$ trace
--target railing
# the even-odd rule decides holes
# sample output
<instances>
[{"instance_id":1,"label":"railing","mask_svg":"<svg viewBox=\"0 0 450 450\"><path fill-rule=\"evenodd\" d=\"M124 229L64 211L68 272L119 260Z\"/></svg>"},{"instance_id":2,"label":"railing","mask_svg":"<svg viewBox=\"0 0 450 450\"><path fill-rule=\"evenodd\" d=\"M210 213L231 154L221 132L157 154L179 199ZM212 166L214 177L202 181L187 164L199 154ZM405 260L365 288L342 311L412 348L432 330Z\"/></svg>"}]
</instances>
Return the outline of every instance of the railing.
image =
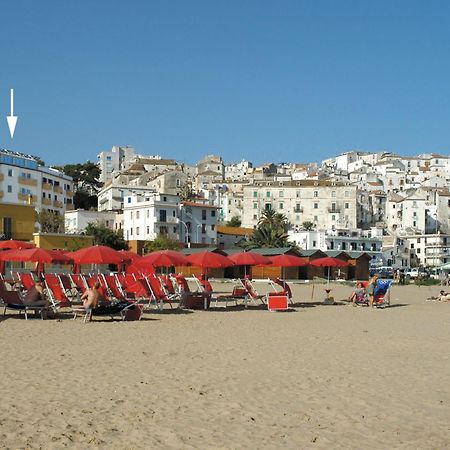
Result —
<instances>
[{"instance_id":1,"label":"railing","mask_svg":"<svg viewBox=\"0 0 450 450\"><path fill-rule=\"evenodd\" d=\"M19 184L30 186L37 186L37 180L32 178L28 178L20 176L19 175L18 180Z\"/></svg>"},{"instance_id":2,"label":"railing","mask_svg":"<svg viewBox=\"0 0 450 450\"><path fill-rule=\"evenodd\" d=\"M337 207L333 208L332 207L328 207L328 212L331 213L339 213L341 212L341 208Z\"/></svg>"},{"instance_id":3,"label":"railing","mask_svg":"<svg viewBox=\"0 0 450 450\"><path fill-rule=\"evenodd\" d=\"M69 190L66 190L65 193L66 196L70 198L72 198L74 196L74 192Z\"/></svg>"},{"instance_id":4,"label":"railing","mask_svg":"<svg viewBox=\"0 0 450 450\"><path fill-rule=\"evenodd\" d=\"M298 207L300 208L295 208L294 211L294 213L303 213L304 210L303 207Z\"/></svg>"},{"instance_id":5,"label":"railing","mask_svg":"<svg viewBox=\"0 0 450 450\"><path fill-rule=\"evenodd\" d=\"M50 206L52 204L52 200L48 198L43 198L42 200L42 204L48 206Z\"/></svg>"},{"instance_id":6,"label":"railing","mask_svg":"<svg viewBox=\"0 0 450 450\"><path fill-rule=\"evenodd\" d=\"M4 180L4 176L1 172L0 174L0 181L3 181Z\"/></svg>"},{"instance_id":7,"label":"railing","mask_svg":"<svg viewBox=\"0 0 450 450\"><path fill-rule=\"evenodd\" d=\"M36 197L35 195L30 194L26 194L18 193L18 200L21 201L32 203L35 203L37 198Z\"/></svg>"},{"instance_id":8,"label":"railing","mask_svg":"<svg viewBox=\"0 0 450 450\"><path fill-rule=\"evenodd\" d=\"M58 208L62 208L63 205L61 201L59 201L55 200L54 202L53 200L53 206Z\"/></svg>"},{"instance_id":9,"label":"railing","mask_svg":"<svg viewBox=\"0 0 450 450\"><path fill-rule=\"evenodd\" d=\"M42 185L42 189L47 190L51 190L53 189L53 185L49 183L45 182L43 182Z\"/></svg>"},{"instance_id":10,"label":"railing","mask_svg":"<svg viewBox=\"0 0 450 450\"><path fill-rule=\"evenodd\" d=\"M63 192L63 190L61 186L54 185L53 188L53 190L54 192L62 194Z\"/></svg>"},{"instance_id":11,"label":"railing","mask_svg":"<svg viewBox=\"0 0 450 450\"><path fill-rule=\"evenodd\" d=\"M74 204L66 204L66 210L70 210L69 211L74 209Z\"/></svg>"}]
</instances>

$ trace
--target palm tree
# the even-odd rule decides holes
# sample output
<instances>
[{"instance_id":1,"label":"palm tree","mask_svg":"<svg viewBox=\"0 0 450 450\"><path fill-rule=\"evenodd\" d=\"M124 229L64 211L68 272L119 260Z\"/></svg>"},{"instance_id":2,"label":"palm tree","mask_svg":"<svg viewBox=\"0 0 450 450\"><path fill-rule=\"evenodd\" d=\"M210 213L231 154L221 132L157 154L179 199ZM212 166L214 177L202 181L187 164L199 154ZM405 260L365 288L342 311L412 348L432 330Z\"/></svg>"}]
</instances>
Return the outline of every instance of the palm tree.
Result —
<instances>
[{"instance_id":1,"label":"palm tree","mask_svg":"<svg viewBox=\"0 0 450 450\"><path fill-rule=\"evenodd\" d=\"M288 222L285 216L272 210L265 210L256 227L251 235L244 243L244 247L248 248L267 247L282 247L289 246L287 231L288 227Z\"/></svg>"}]
</instances>

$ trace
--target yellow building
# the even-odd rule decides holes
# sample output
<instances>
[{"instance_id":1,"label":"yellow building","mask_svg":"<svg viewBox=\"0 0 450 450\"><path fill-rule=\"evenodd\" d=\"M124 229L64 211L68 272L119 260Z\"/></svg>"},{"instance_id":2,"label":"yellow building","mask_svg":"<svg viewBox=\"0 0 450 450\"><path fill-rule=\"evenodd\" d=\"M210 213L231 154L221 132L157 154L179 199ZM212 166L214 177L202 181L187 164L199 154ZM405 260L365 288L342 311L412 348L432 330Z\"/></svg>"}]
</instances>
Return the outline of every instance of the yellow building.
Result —
<instances>
[{"instance_id":1,"label":"yellow building","mask_svg":"<svg viewBox=\"0 0 450 450\"><path fill-rule=\"evenodd\" d=\"M44 233L34 233L34 242L36 246L41 248L48 249L63 249L73 251L83 248L88 247L93 245L93 237L84 235L72 234Z\"/></svg>"},{"instance_id":2,"label":"yellow building","mask_svg":"<svg viewBox=\"0 0 450 450\"><path fill-rule=\"evenodd\" d=\"M11 204L0 203L0 234L4 236L7 239L14 239L18 240L29 241L33 239L33 234L36 230L36 214L34 206L31 205Z\"/></svg>"}]
</instances>

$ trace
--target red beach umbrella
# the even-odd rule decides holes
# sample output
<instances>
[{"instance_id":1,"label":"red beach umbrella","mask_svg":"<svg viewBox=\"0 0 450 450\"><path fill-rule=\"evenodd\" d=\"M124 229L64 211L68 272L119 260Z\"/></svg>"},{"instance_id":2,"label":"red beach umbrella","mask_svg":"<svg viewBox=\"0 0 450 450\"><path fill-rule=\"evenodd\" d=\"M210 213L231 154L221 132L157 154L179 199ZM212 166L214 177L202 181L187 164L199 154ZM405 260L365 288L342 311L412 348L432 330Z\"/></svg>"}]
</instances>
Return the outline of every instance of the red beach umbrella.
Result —
<instances>
[{"instance_id":1,"label":"red beach umbrella","mask_svg":"<svg viewBox=\"0 0 450 450\"><path fill-rule=\"evenodd\" d=\"M220 254L207 251L203 251L196 253L192 254L187 257L188 260L192 265L203 268L223 268L233 266L234 262L230 259Z\"/></svg>"},{"instance_id":2,"label":"red beach umbrella","mask_svg":"<svg viewBox=\"0 0 450 450\"><path fill-rule=\"evenodd\" d=\"M10 261L16 261L29 262L27 261L42 263L51 263L55 262L64 263L72 263L72 258L57 251L53 250L49 250L41 248L31 248L29 249L25 249L15 250L10 252L2 259Z\"/></svg>"},{"instance_id":3,"label":"red beach umbrella","mask_svg":"<svg viewBox=\"0 0 450 450\"><path fill-rule=\"evenodd\" d=\"M142 258L141 256L131 251L127 250L121 250L117 252L120 254L121 254L124 259L125 260L133 262Z\"/></svg>"},{"instance_id":4,"label":"red beach umbrella","mask_svg":"<svg viewBox=\"0 0 450 450\"><path fill-rule=\"evenodd\" d=\"M172 250L162 250L153 252L143 257L134 264L137 266L141 266L150 265L154 267L161 267L182 266L186 266L191 264L187 257L176 251Z\"/></svg>"},{"instance_id":5,"label":"red beach umbrella","mask_svg":"<svg viewBox=\"0 0 450 450\"><path fill-rule=\"evenodd\" d=\"M349 265L348 262L342 260L337 258L329 257L322 257L324 258L319 258L314 260L310 262L310 265L318 267L328 267L328 278L327 282L329 283L330 275L330 267L345 267Z\"/></svg>"},{"instance_id":6,"label":"red beach umbrella","mask_svg":"<svg viewBox=\"0 0 450 450\"><path fill-rule=\"evenodd\" d=\"M286 254L282 254L270 258L270 262L271 261L273 266L282 267L286 267L305 266L309 264L303 259L297 256L293 255Z\"/></svg>"},{"instance_id":7,"label":"red beach umbrella","mask_svg":"<svg viewBox=\"0 0 450 450\"><path fill-rule=\"evenodd\" d=\"M228 256L229 259L233 261L235 265L262 265L271 263L270 259L258 253L249 251L247 252L241 252Z\"/></svg>"},{"instance_id":8,"label":"red beach umbrella","mask_svg":"<svg viewBox=\"0 0 450 450\"><path fill-rule=\"evenodd\" d=\"M0 249L4 250L19 249L25 249L34 248L35 246L36 245L30 243L11 239L10 240L0 241Z\"/></svg>"},{"instance_id":9,"label":"red beach umbrella","mask_svg":"<svg viewBox=\"0 0 450 450\"><path fill-rule=\"evenodd\" d=\"M117 251L111 248L106 246L97 245L95 246L89 247L78 250L72 253L71 256L76 264L111 264L120 265L125 258Z\"/></svg>"}]
</instances>

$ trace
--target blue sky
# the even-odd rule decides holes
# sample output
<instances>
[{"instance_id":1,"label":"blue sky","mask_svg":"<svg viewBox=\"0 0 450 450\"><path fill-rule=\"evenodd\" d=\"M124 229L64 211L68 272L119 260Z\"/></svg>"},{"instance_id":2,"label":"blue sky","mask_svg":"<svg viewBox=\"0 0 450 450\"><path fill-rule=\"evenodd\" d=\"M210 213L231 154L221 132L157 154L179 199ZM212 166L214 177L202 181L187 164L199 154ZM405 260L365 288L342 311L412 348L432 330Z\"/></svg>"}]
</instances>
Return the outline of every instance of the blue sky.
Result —
<instances>
[{"instance_id":1,"label":"blue sky","mask_svg":"<svg viewBox=\"0 0 450 450\"><path fill-rule=\"evenodd\" d=\"M51 1L15 0L2 3L0 19L0 113L4 118L9 112L9 88L15 88L15 113L20 117L14 139L10 140L5 118L0 121L0 146L41 156L47 163L58 164L96 159L97 153L114 145L133 145L139 153L161 155L193 163L207 153L221 154L227 162L246 158L258 163L288 161L302 162L322 159L350 149L387 150L410 154L432 151L450 153L450 1L323 1L319 0L301 1L194 1L127 1L103 0Z\"/></svg>"}]
</instances>

